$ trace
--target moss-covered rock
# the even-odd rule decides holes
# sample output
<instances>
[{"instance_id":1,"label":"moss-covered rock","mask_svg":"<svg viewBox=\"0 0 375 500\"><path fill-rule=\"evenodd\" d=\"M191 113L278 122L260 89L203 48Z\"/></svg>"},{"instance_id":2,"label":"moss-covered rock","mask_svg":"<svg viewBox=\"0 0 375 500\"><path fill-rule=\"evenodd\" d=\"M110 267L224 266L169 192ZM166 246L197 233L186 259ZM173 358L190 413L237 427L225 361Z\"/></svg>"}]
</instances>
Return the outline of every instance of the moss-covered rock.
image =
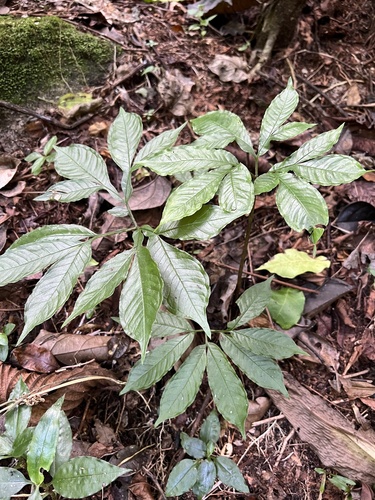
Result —
<instances>
[{"instance_id":1,"label":"moss-covered rock","mask_svg":"<svg viewBox=\"0 0 375 500\"><path fill-rule=\"evenodd\" d=\"M49 16L38 18L16 18L9 16L0 17L0 99L17 103L29 103L42 94L51 95L59 95L72 90L76 91L83 86L100 83L113 57L114 48L112 44L91 35L79 32L76 28L57 17Z\"/></svg>"}]
</instances>

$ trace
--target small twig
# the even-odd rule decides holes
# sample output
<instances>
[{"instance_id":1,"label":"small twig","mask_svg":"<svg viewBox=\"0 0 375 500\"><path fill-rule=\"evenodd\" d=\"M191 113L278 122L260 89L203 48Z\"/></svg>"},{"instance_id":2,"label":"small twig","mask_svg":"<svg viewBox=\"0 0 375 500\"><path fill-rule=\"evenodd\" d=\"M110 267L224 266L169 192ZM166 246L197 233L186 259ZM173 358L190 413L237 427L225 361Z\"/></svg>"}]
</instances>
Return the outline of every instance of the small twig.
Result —
<instances>
[{"instance_id":1,"label":"small twig","mask_svg":"<svg viewBox=\"0 0 375 500\"><path fill-rule=\"evenodd\" d=\"M301 81L307 85L316 92L325 98L341 115L346 116L347 116L347 113L329 97L326 93L321 90L316 86L306 79L300 75L296 75L296 78Z\"/></svg>"},{"instance_id":2,"label":"small twig","mask_svg":"<svg viewBox=\"0 0 375 500\"><path fill-rule=\"evenodd\" d=\"M166 500L166 496L165 496L164 492L159 483L153 474L148 470L144 467L143 466L143 470L146 475L152 480L156 488L159 492L163 500Z\"/></svg>"}]
</instances>

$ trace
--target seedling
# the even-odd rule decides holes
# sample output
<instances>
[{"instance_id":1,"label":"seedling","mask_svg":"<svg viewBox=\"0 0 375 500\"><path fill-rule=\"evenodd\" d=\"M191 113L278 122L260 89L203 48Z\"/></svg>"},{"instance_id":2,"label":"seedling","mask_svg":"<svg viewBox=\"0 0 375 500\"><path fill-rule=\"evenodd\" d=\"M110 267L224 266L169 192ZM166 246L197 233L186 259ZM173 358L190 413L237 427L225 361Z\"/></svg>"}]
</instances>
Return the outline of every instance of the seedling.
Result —
<instances>
[{"instance_id":1,"label":"seedling","mask_svg":"<svg viewBox=\"0 0 375 500\"><path fill-rule=\"evenodd\" d=\"M55 154L53 150L57 142L57 137L53 136L46 144L43 149L43 154L37 152L33 152L28 155L24 160L32 163L31 171L35 175L39 175L45 163L52 163L55 158Z\"/></svg>"},{"instance_id":2,"label":"seedling","mask_svg":"<svg viewBox=\"0 0 375 500\"><path fill-rule=\"evenodd\" d=\"M319 500L323 499L322 495L325 493L326 479L339 489L345 494L344 500L352 500L351 492L356 483L348 478L340 475L333 474L329 474L323 469L319 468L315 468L316 472L322 475L321 485L319 491Z\"/></svg>"},{"instance_id":3,"label":"seedling","mask_svg":"<svg viewBox=\"0 0 375 500\"><path fill-rule=\"evenodd\" d=\"M198 9L193 9L195 10L190 9L189 11L189 15L196 19L198 22L193 24L188 27L189 31L199 31L202 38L203 37L207 34L207 29L206 29L210 24L211 21L216 18L216 15L213 15L206 18L203 17L205 14L204 8L201 4Z\"/></svg>"}]
</instances>

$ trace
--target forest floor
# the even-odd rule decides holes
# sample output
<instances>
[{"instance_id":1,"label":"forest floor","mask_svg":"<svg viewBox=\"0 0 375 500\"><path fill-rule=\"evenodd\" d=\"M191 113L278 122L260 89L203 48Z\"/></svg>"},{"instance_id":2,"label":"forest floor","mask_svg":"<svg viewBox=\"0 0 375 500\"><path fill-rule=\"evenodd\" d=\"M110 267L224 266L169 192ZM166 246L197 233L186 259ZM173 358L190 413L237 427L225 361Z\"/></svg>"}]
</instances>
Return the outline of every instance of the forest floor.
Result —
<instances>
[{"instance_id":1,"label":"forest floor","mask_svg":"<svg viewBox=\"0 0 375 500\"><path fill-rule=\"evenodd\" d=\"M251 79L236 82L239 71L246 72L252 49L249 43L261 7L213 19L205 34L191 28L197 21L188 16L186 2L146 3L140 0L76 0L10 0L5 5L11 15L57 15L98 36L110 38L122 46L124 50L103 87L87 90L103 98L104 105L88 122L68 131L34 118L27 123L20 144L0 143L0 152L21 160L32 151L40 148L55 134L60 144L81 143L92 147L109 159L105 136L120 107L143 116L145 141L206 112L219 109L239 114L256 145L263 112L274 96L283 89L291 76L301 98L295 119L318 124L315 130L306 132L302 140L347 123L335 152L354 156L368 169L374 168L375 146L375 6L372 0L362 0L360 8L348 0L308 0L299 21L297 33L289 48L274 52L271 60ZM349 185L320 189L329 207L330 224L318 246L318 255L329 257L331 268L324 274L290 282L297 286L319 286L328 281L342 288L333 287L316 308L300 320L301 327L293 334L297 342L311 354L309 358L284 361L281 367L310 392L335 409L353 429L361 430L372 425L375 417L374 321L375 305L374 273L375 253L374 215L364 215L355 230L345 231L335 223L339 214L348 204L359 202L375 204L375 177L371 174ZM179 431L190 433L198 415L203 416L204 388L192 406L182 416L154 429L163 383L148 390L118 398L113 391L86 386L71 389L69 404L76 452L118 461L142 450L129 465L137 472L124 482L117 481L95 499L162 499L169 472L180 457ZM252 492L248 495L234 493L219 482L206 498L290 499L331 500L347 498L344 493L327 481L324 493L319 493L322 477L314 468L342 463L332 447L322 450L317 441L327 422L312 436L285 415L263 390L246 381L249 398L259 403L254 416L249 418L246 440L232 427L223 428L218 450L236 460ZM81 223L100 233L117 228L106 213L107 203L97 195L81 202L66 204L34 202L33 197L46 190L57 177L53 170L43 170L39 176L31 176L29 163L22 161L13 179L0 190L0 250L5 248L19 235L46 224ZM312 252L308 236L291 231L278 213L273 194L262 195L257 202L246 270L250 273L276 254L291 248ZM244 235L245 221L227 227L218 238L195 244L194 252L210 275L213 292L208 311L212 323L223 313L223 303L228 284L238 267ZM140 354L136 343L125 339L113 317L118 313L117 293L84 324L75 324L62 332L95 336L107 334L121 338L123 354L101 363L101 367L80 364L81 375L102 369L123 381ZM24 305L36 276L0 291L0 324L15 323L21 332ZM98 264L129 244L125 236L100 240L93 255ZM32 374L37 388L50 376L58 384L60 373L40 374L29 351L12 360ZM210 69L216 56L225 55L237 67L225 83ZM302 143L300 137L271 149L267 161L279 161ZM163 207L144 208L140 199L137 221L156 226ZM42 327L56 334L74 304L72 298L61 312ZM6 399L15 372L8 362L2 366L1 398ZM352 493L353 499L373 499L369 486L359 483ZM351 477L360 480L361 460L351 466ZM182 144L195 138L189 125L181 135ZM311 413L309 426L319 417ZM139 185L147 185L148 179L139 178ZM310 445L298 435L310 436ZM336 470L325 468L330 478ZM247 157L238 157L246 165ZM183 498L194 498L189 492Z\"/></svg>"}]
</instances>

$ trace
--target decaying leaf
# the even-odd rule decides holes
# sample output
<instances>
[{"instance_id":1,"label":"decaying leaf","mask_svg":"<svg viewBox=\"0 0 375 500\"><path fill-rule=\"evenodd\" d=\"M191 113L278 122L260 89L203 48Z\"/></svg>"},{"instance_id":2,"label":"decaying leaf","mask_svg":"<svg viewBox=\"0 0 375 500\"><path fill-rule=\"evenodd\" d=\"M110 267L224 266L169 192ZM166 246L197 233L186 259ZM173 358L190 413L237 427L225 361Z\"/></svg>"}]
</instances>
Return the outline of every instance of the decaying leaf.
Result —
<instances>
[{"instance_id":1,"label":"decaying leaf","mask_svg":"<svg viewBox=\"0 0 375 500\"><path fill-rule=\"evenodd\" d=\"M319 294L312 293L307 295L303 314L308 317L312 317L326 309L334 302L345 295L347 293L353 290L354 287L341 280L334 278L329 278L319 289Z\"/></svg>"},{"instance_id":2,"label":"decaying leaf","mask_svg":"<svg viewBox=\"0 0 375 500\"><path fill-rule=\"evenodd\" d=\"M248 412L248 416L246 417L245 426L246 432L251 428L253 423L261 420L269 409L271 405L271 400L267 397L259 397L254 401L249 401Z\"/></svg>"},{"instance_id":3,"label":"decaying leaf","mask_svg":"<svg viewBox=\"0 0 375 500\"><path fill-rule=\"evenodd\" d=\"M249 69L246 61L236 56L216 55L212 63L208 67L213 73L217 75L222 82L232 82L239 83L248 79L249 78L248 69Z\"/></svg>"},{"instance_id":4,"label":"decaying leaf","mask_svg":"<svg viewBox=\"0 0 375 500\"><path fill-rule=\"evenodd\" d=\"M322 363L332 371L337 372L339 365L339 353L333 345L322 337L311 331L301 331L298 337L298 344L309 356L308 360L317 363Z\"/></svg>"},{"instance_id":5,"label":"decaying leaf","mask_svg":"<svg viewBox=\"0 0 375 500\"><path fill-rule=\"evenodd\" d=\"M10 156L4 155L0 155L0 189L7 185L12 179L16 173L19 163L20 165L20 160L17 159Z\"/></svg>"},{"instance_id":6,"label":"decaying leaf","mask_svg":"<svg viewBox=\"0 0 375 500\"><path fill-rule=\"evenodd\" d=\"M289 394L289 399L272 390L267 390L275 404L296 430L302 441L307 442L316 452L324 466L334 469L343 475L353 480L358 480L370 484L375 483L375 432L371 429L366 431L358 430L338 412L332 408L320 397L312 394L295 380L291 375L285 373L284 378Z\"/></svg>"},{"instance_id":7,"label":"decaying leaf","mask_svg":"<svg viewBox=\"0 0 375 500\"><path fill-rule=\"evenodd\" d=\"M27 344L16 347L11 353L11 362L17 366L37 373L52 373L61 367L54 356L48 348L39 345L31 344Z\"/></svg>"},{"instance_id":8,"label":"decaying leaf","mask_svg":"<svg viewBox=\"0 0 375 500\"><path fill-rule=\"evenodd\" d=\"M192 112L194 105L193 101L191 98L191 90L195 83L189 78L184 76L177 68L171 71L166 71L163 77L159 82L158 87L158 91L165 104L175 116L184 116L187 114Z\"/></svg>"}]
</instances>

